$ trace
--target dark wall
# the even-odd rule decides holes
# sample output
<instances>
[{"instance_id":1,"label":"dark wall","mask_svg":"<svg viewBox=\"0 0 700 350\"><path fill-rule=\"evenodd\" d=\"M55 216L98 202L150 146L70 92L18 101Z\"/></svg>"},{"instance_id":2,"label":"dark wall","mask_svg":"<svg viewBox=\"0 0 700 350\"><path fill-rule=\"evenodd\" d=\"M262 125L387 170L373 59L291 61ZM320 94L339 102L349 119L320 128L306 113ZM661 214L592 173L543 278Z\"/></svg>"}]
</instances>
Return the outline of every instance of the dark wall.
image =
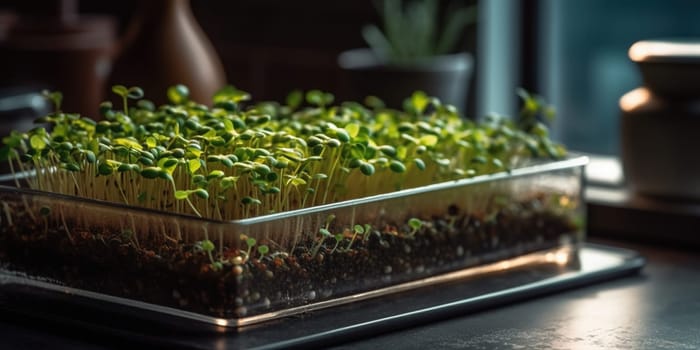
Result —
<instances>
[{"instance_id":1,"label":"dark wall","mask_svg":"<svg viewBox=\"0 0 700 350\"><path fill-rule=\"evenodd\" d=\"M346 49L366 46L360 34L362 25L379 21L373 0L334 1L320 0L280 1L276 0L192 0L191 4L193 12L212 42L224 65L228 81L232 84L253 94L255 99L282 99L290 90L316 88L342 95L342 75L336 63L337 54ZM136 0L75 2L81 13L107 14L118 19L121 34L140 1ZM4 0L0 7L24 13L49 12L58 1ZM475 45L474 32L464 37L464 46L472 51ZM456 0L457 2L474 3L476 0Z\"/></svg>"}]
</instances>

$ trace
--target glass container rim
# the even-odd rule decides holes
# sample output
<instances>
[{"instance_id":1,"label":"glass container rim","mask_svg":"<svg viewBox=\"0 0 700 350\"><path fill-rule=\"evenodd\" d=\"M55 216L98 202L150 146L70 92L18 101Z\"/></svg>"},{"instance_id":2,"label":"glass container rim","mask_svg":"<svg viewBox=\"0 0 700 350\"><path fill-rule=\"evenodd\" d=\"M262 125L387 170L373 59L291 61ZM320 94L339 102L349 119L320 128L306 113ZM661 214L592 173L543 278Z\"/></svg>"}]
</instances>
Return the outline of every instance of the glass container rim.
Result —
<instances>
[{"instance_id":1,"label":"glass container rim","mask_svg":"<svg viewBox=\"0 0 700 350\"><path fill-rule=\"evenodd\" d=\"M501 180L545 173L560 170L585 166L589 160L586 155L571 155L564 159L538 163L495 173L447 181L395 191L309 207L261 215L249 218L228 220L218 220L179 213L139 207L120 203L68 195L20 187L0 185L0 192L15 192L20 194L44 196L61 200L74 201L119 209L149 213L187 220L220 225L225 224L234 224L246 226L323 212L334 209L341 209L420 194ZM9 174L0 177L0 183L15 179L17 175ZM28 177L32 174L19 174L20 177Z\"/></svg>"}]
</instances>

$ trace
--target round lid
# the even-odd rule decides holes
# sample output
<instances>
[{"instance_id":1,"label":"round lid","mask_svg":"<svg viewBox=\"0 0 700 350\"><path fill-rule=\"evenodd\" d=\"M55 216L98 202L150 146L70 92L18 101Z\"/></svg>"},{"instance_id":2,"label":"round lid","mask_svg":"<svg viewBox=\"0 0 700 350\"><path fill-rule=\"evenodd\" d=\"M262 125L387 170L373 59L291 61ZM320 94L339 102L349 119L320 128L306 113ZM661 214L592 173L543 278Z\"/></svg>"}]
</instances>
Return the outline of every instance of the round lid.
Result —
<instances>
[{"instance_id":1,"label":"round lid","mask_svg":"<svg viewBox=\"0 0 700 350\"><path fill-rule=\"evenodd\" d=\"M700 62L700 38L694 39L686 39L656 40L645 40L634 43L629 49L628 54L631 60L635 62L686 62L691 63Z\"/></svg>"}]
</instances>

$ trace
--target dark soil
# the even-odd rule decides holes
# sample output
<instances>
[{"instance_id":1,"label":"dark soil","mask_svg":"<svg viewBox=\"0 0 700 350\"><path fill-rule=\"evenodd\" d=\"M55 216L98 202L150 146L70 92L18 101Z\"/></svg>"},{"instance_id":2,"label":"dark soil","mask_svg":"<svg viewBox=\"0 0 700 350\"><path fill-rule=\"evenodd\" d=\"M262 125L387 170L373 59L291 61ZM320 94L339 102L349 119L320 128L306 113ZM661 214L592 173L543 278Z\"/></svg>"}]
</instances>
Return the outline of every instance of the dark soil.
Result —
<instances>
[{"instance_id":1,"label":"dark soil","mask_svg":"<svg viewBox=\"0 0 700 350\"><path fill-rule=\"evenodd\" d=\"M354 240L351 249L347 249L349 237L334 251L335 239L327 239L316 254L310 249L316 242L303 242L290 254L271 254L236 264L227 262L216 271L207 255L190 243L178 242L161 243L153 250L137 248L119 234L107 232L73 232L72 243L61 227L45 228L44 224L32 222L27 216L17 215L13 226L3 225L0 229L0 260L6 270L23 272L31 276L58 281L68 286L177 308L217 317L230 318L254 315L334 298L463 268L487 263L529 252L556 247L562 236L577 231L570 219L541 208L534 201L517 204L516 210L504 209L492 216L462 213L455 205L447 208L445 215L432 217L416 232L409 234L411 230L406 224L384 223L367 237ZM239 251L224 251L225 256L237 256Z\"/></svg>"}]
</instances>

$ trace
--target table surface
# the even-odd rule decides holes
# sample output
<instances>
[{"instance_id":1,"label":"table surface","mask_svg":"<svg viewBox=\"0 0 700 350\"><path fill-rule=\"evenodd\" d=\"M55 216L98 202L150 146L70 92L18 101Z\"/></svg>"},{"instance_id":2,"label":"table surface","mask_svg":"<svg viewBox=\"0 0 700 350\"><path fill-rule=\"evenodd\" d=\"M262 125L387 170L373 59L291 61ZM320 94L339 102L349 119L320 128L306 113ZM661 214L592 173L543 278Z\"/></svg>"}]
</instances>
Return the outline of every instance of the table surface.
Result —
<instances>
[{"instance_id":1,"label":"table surface","mask_svg":"<svg viewBox=\"0 0 700 350\"><path fill-rule=\"evenodd\" d=\"M405 349L444 348L506 349L519 348L587 349L604 348L655 349L695 349L700 347L699 323L700 317L700 254L680 249L635 244L619 241L603 241L605 244L637 250L648 259L648 264L640 274L466 315L357 341L336 347L340 349L357 349L398 348ZM57 349L100 349L113 347L122 348L129 344L131 339L115 337L106 338L86 330L62 327L57 323L45 323L19 318L15 315L0 315L0 349L46 348ZM225 349L236 334L202 336L201 342L189 342L183 345L194 347Z\"/></svg>"}]
</instances>

